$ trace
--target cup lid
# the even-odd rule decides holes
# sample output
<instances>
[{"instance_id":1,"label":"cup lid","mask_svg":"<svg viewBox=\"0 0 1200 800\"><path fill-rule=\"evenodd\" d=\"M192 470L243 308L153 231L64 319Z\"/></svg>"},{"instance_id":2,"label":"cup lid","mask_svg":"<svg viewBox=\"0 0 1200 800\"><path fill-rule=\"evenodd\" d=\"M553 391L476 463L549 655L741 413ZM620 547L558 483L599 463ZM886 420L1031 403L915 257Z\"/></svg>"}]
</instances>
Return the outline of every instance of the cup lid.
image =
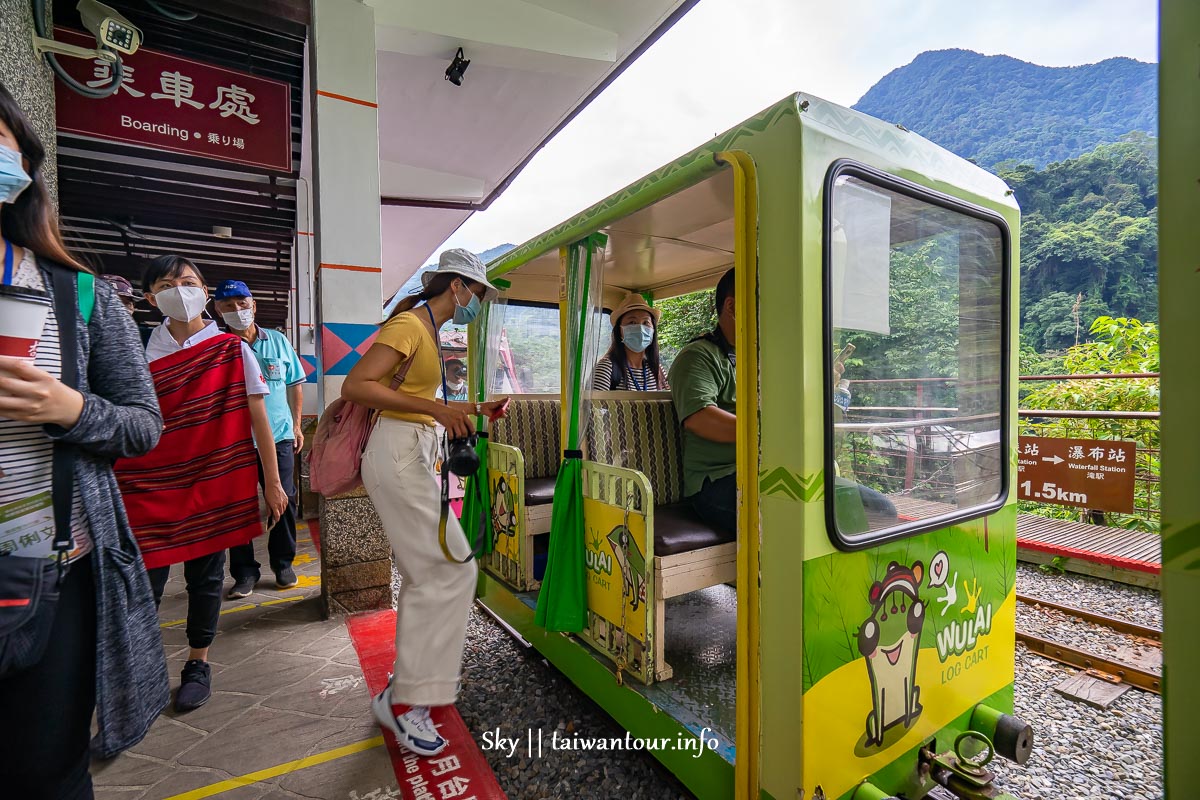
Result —
<instances>
[{"instance_id":1,"label":"cup lid","mask_svg":"<svg viewBox=\"0 0 1200 800\"><path fill-rule=\"evenodd\" d=\"M6 284L0 284L0 296L15 299L43 303L49 303L49 294L44 291L31 288Z\"/></svg>"}]
</instances>

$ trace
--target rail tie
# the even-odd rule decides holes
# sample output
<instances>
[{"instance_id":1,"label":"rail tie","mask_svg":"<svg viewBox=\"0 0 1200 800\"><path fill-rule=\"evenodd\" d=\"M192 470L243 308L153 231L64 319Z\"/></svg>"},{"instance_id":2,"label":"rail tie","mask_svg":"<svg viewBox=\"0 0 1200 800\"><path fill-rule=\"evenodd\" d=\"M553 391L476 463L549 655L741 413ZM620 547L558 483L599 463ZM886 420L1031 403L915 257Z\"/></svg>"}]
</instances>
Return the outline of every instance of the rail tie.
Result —
<instances>
[{"instance_id":1,"label":"rail tie","mask_svg":"<svg viewBox=\"0 0 1200 800\"><path fill-rule=\"evenodd\" d=\"M1018 593L1015 598L1020 602L1027 604L1055 610L1080 619L1110 628L1115 631L1139 637L1153 644L1161 645L1162 633L1161 629L1145 626L1071 606L1056 603L1039 598L1023 595Z\"/></svg>"},{"instance_id":2,"label":"rail tie","mask_svg":"<svg viewBox=\"0 0 1200 800\"><path fill-rule=\"evenodd\" d=\"M1018 629L1016 633L1017 640L1025 644L1028 649L1042 656L1061 663L1091 671L1105 673L1133 686L1157 694L1161 694L1161 676L1133 665L1113 660L1094 653L1040 637Z\"/></svg>"}]
</instances>

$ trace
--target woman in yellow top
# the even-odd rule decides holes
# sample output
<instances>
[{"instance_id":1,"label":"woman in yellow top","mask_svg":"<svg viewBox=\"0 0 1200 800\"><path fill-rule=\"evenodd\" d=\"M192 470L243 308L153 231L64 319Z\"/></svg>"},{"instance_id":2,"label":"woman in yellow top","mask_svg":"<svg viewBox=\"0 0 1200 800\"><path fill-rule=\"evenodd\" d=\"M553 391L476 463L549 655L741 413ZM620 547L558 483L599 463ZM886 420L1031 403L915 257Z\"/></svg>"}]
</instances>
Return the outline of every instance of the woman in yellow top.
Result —
<instances>
[{"instance_id":1,"label":"woman in yellow top","mask_svg":"<svg viewBox=\"0 0 1200 800\"><path fill-rule=\"evenodd\" d=\"M477 403L436 400L434 391L444 383L437 331L448 321L467 325L477 316L482 301L494 300L498 292L487 280L484 264L468 251L456 249L441 253L438 268L422 275L423 291L401 301L364 357L351 370L342 388L343 398L383 412L362 456L362 480L387 532L401 579L397 609L397 653L391 682L371 703L378 722L393 732L401 745L420 756L438 755L447 744L430 719L429 706L450 705L456 700L468 616L478 573L473 561L463 564L447 560L439 545L440 488L432 476L440 445L434 422L442 424L451 438L463 438L474 431L472 415L498 416L503 401ZM451 551L463 558L471 549L453 513L447 522L447 543ZM392 379L403 366L408 370L398 390L391 390Z\"/></svg>"}]
</instances>

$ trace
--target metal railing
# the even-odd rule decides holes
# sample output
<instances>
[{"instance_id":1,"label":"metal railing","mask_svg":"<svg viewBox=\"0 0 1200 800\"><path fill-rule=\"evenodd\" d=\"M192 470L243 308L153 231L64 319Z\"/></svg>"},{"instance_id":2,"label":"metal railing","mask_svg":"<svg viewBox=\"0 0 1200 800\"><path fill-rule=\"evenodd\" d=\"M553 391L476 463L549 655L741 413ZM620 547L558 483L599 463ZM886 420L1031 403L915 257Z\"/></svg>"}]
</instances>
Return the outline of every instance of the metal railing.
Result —
<instances>
[{"instance_id":1,"label":"metal railing","mask_svg":"<svg viewBox=\"0 0 1200 800\"><path fill-rule=\"evenodd\" d=\"M958 504L964 491L980 488L979 475L972 472L970 455L988 451L987 430L996 431L995 414L957 415L959 409L954 403L956 378L900 378L851 381L869 404L851 407L836 428L837 463L846 475L890 495L910 496L917 499ZM1136 441L1135 505L1133 514L1104 513L1022 500L1021 510L1064 519L1084 519L1101 524L1157 531L1159 524L1159 435L1160 411L1061 410L1018 409L1018 432L1022 435L1083 439ZM1157 373L1124 373L1120 374L1021 376L1020 381L1156 380Z\"/></svg>"}]
</instances>

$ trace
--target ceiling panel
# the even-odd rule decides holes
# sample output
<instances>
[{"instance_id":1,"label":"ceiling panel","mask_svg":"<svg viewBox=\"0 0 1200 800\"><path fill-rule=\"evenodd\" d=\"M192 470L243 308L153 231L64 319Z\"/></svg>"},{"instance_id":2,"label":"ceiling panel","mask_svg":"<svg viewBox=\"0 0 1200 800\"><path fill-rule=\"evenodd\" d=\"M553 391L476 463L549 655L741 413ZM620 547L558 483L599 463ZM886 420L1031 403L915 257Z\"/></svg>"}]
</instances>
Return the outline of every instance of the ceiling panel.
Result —
<instances>
[{"instance_id":1,"label":"ceiling panel","mask_svg":"<svg viewBox=\"0 0 1200 800\"><path fill-rule=\"evenodd\" d=\"M647 46L695 4L694 0L478 0L364 0L375 9L380 138L381 184L385 231L383 279L384 297L390 296L473 211L487 207L543 145ZM443 75L460 46L470 64L459 87L446 80ZM402 244L388 244L388 225L405 230L420 228L421 234ZM435 207L461 214L427 214Z\"/></svg>"},{"instance_id":2,"label":"ceiling panel","mask_svg":"<svg viewBox=\"0 0 1200 800\"><path fill-rule=\"evenodd\" d=\"M637 211L601 230L609 237L605 252L605 300L609 304L624 291L650 292L659 297L668 297L715 285L720 276L733 265L735 235L733 181L732 170L725 169L709 178ZM558 250L550 250L503 277L513 283L509 297L544 302L557 300L561 269Z\"/></svg>"}]
</instances>

